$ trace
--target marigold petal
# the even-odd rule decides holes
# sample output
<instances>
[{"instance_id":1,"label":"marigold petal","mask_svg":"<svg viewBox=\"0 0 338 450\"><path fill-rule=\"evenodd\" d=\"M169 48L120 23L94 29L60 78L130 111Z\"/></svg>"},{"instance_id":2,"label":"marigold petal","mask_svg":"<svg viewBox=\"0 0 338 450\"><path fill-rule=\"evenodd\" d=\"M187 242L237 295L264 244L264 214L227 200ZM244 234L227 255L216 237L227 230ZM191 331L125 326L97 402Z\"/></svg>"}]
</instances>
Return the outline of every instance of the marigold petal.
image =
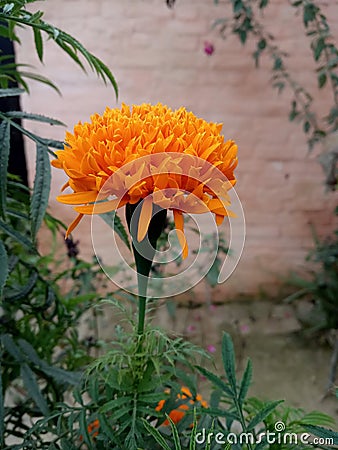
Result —
<instances>
[{"instance_id":1,"label":"marigold petal","mask_svg":"<svg viewBox=\"0 0 338 450\"><path fill-rule=\"evenodd\" d=\"M74 210L82 214L99 214L109 212L117 209L123 206L127 203L128 203L128 199L127 198L125 199L118 199L110 200L105 202L90 204L92 205L80 206L74 207Z\"/></svg>"},{"instance_id":2,"label":"marigold petal","mask_svg":"<svg viewBox=\"0 0 338 450\"><path fill-rule=\"evenodd\" d=\"M79 223L83 217L83 214L78 214L78 215L71 223L68 227L65 236L66 239L69 235L76 227Z\"/></svg>"},{"instance_id":3,"label":"marigold petal","mask_svg":"<svg viewBox=\"0 0 338 450\"><path fill-rule=\"evenodd\" d=\"M142 203L140 216L139 219L137 237L138 242L141 242L145 237L147 233L152 216L153 206L152 196L149 196L144 199Z\"/></svg>"},{"instance_id":4,"label":"marigold petal","mask_svg":"<svg viewBox=\"0 0 338 450\"><path fill-rule=\"evenodd\" d=\"M74 205L86 203L90 203L95 201L99 195L97 191L87 191L83 192L79 192L68 194L64 194L57 197L57 200L61 203L72 205Z\"/></svg>"},{"instance_id":5,"label":"marigold petal","mask_svg":"<svg viewBox=\"0 0 338 450\"><path fill-rule=\"evenodd\" d=\"M182 249L182 259L185 259L188 255L188 247L186 239L184 233L184 220L182 212L176 209L173 210L175 226L178 239Z\"/></svg>"}]
</instances>

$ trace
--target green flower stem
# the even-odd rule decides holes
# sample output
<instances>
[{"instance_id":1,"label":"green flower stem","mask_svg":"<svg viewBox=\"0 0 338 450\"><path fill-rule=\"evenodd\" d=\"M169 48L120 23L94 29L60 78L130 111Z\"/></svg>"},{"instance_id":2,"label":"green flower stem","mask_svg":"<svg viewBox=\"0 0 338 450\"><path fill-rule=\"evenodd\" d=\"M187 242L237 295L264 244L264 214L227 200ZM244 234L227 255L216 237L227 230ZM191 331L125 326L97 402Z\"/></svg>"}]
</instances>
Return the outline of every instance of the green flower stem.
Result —
<instances>
[{"instance_id":1,"label":"green flower stem","mask_svg":"<svg viewBox=\"0 0 338 450\"><path fill-rule=\"evenodd\" d=\"M146 251L145 250L146 256L142 253L142 246L143 240L137 247L133 244L137 242L137 233L141 208L142 207L137 208L140 202L136 204L126 204L126 218L130 234L132 238L132 245L138 277L137 276L138 286L138 298L139 302L138 319L138 324L137 331L139 336L142 336L144 332L147 300L147 291L149 276L156 250L157 241L160 236L165 225L166 220L167 210L159 208L158 209L153 216L150 222L147 235L144 241L148 238L148 239L152 247L145 245ZM134 214L136 215L131 224L131 220Z\"/></svg>"}]
</instances>

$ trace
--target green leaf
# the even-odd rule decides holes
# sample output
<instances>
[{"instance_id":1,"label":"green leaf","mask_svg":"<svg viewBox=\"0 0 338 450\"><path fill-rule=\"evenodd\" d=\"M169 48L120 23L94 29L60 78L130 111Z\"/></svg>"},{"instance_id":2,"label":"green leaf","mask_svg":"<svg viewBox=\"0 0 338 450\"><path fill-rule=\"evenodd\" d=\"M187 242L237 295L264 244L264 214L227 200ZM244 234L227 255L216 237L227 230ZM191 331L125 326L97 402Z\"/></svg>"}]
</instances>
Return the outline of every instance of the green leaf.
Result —
<instances>
[{"instance_id":1,"label":"green leaf","mask_svg":"<svg viewBox=\"0 0 338 450\"><path fill-rule=\"evenodd\" d=\"M311 126L310 122L306 120L303 125L303 127L304 133L308 133L310 130Z\"/></svg>"},{"instance_id":2,"label":"green leaf","mask_svg":"<svg viewBox=\"0 0 338 450\"><path fill-rule=\"evenodd\" d=\"M24 358L20 350L14 342L12 338L9 334L4 334L2 335L1 336L1 342L6 351L12 356L17 363L21 364L24 360Z\"/></svg>"},{"instance_id":3,"label":"green leaf","mask_svg":"<svg viewBox=\"0 0 338 450\"><path fill-rule=\"evenodd\" d=\"M43 123L47 123L51 125L66 126L64 123L56 119L52 118L42 115L38 114L34 114L21 111L9 111L11 112L6 112L6 116L13 118L25 119L30 120L37 121Z\"/></svg>"},{"instance_id":4,"label":"green leaf","mask_svg":"<svg viewBox=\"0 0 338 450\"><path fill-rule=\"evenodd\" d=\"M43 42L40 29L36 28L33 29L34 34L34 38L36 50L39 58L42 63L43 61Z\"/></svg>"},{"instance_id":5,"label":"green leaf","mask_svg":"<svg viewBox=\"0 0 338 450\"><path fill-rule=\"evenodd\" d=\"M193 413L193 426L190 438L190 441L189 450L196 450L196 441L197 427L196 408L194 408Z\"/></svg>"},{"instance_id":6,"label":"green leaf","mask_svg":"<svg viewBox=\"0 0 338 450\"><path fill-rule=\"evenodd\" d=\"M128 396L122 396L124 397L119 397L115 399L111 400L106 403L100 408L100 412L102 413L106 413L106 412L115 410L116 409L120 409L122 405L129 404L132 400L132 398Z\"/></svg>"},{"instance_id":7,"label":"green leaf","mask_svg":"<svg viewBox=\"0 0 338 450\"><path fill-rule=\"evenodd\" d=\"M26 362L21 365L21 375L24 385L27 390L27 394L32 398L42 413L42 414L47 415L49 414L49 409L46 401L41 391L35 375L33 371L30 368Z\"/></svg>"},{"instance_id":8,"label":"green leaf","mask_svg":"<svg viewBox=\"0 0 338 450\"><path fill-rule=\"evenodd\" d=\"M238 399L240 406L242 406L245 399L252 380L252 363L250 359L249 359L241 382L239 394Z\"/></svg>"},{"instance_id":9,"label":"green leaf","mask_svg":"<svg viewBox=\"0 0 338 450\"><path fill-rule=\"evenodd\" d=\"M333 445L338 445L338 433L332 430L317 426L309 425L305 425L305 429L308 431L312 434L320 438L327 439L332 439L333 441Z\"/></svg>"},{"instance_id":10,"label":"green leaf","mask_svg":"<svg viewBox=\"0 0 338 450\"><path fill-rule=\"evenodd\" d=\"M324 87L327 81L327 75L325 72L318 75L318 87L320 88Z\"/></svg>"},{"instance_id":11,"label":"green leaf","mask_svg":"<svg viewBox=\"0 0 338 450\"><path fill-rule=\"evenodd\" d=\"M14 96L18 96L26 91L23 90L25 89L15 88L9 88L5 89L0 89L0 97L7 97Z\"/></svg>"},{"instance_id":12,"label":"green leaf","mask_svg":"<svg viewBox=\"0 0 338 450\"><path fill-rule=\"evenodd\" d=\"M138 398L139 402L143 402L149 405L156 403L154 404L156 404L161 400L163 399L163 393L161 392L152 392L148 393L145 393L138 396Z\"/></svg>"},{"instance_id":13,"label":"green leaf","mask_svg":"<svg viewBox=\"0 0 338 450\"><path fill-rule=\"evenodd\" d=\"M171 418L167 413L166 416L166 417L170 424L172 431L172 437L174 441L175 449L176 450L182 450L181 443L180 444L179 434L177 428L175 424Z\"/></svg>"},{"instance_id":14,"label":"green leaf","mask_svg":"<svg viewBox=\"0 0 338 450\"><path fill-rule=\"evenodd\" d=\"M228 333L224 333L222 341L222 357L224 369L228 379L231 390L236 396L237 390L236 380L235 361L235 357L233 343L231 338Z\"/></svg>"},{"instance_id":15,"label":"green leaf","mask_svg":"<svg viewBox=\"0 0 338 450\"><path fill-rule=\"evenodd\" d=\"M0 126L0 215L4 218L6 214L7 192L7 173L8 165L10 150L10 123L3 121Z\"/></svg>"},{"instance_id":16,"label":"green leaf","mask_svg":"<svg viewBox=\"0 0 338 450\"><path fill-rule=\"evenodd\" d=\"M324 37L320 37L315 44L313 49L313 53L315 61L318 61L321 55L326 46Z\"/></svg>"},{"instance_id":17,"label":"green leaf","mask_svg":"<svg viewBox=\"0 0 338 450\"><path fill-rule=\"evenodd\" d=\"M241 11L243 8L243 4L242 0L232 0L233 6L233 11L235 14L241 12Z\"/></svg>"},{"instance_id":18,"label":"green leaf","mask_svg":"<svg viewBox=\"0 0 338 450\"><path fill-rule=\"evenodd\" d=\"M4 438L5 424L4 422L5 418L5 414L3 390L2 375L3 373L1 365L1 357L0 362L0 447L4 449Z\"/></svg>"},{"instance_id":19,"label":"green leaf","mask_svg":"<svg viewBox=\"0 0 338 450\"><path fill-rule=\"evenodd\" d=\"M171 450L171 449L161 434L156 428L152 426L144 419L142 419L143 424L148 433L151 435L162 448L164 450Z\"/></svg>"},{"instance_id":20,"label":"green leaf","mask_svg":"<svg viewBox=\"0 0 338 450\"><path fill-rule=\"evenodd\" d=\"M12 227L1 220L0 221L0 230L1 230L9 236L11 237L26 248L29 251L34 254L37 254L37 250L27 238L19 232L12 228Z\"/></svg>"},{"instance_id":21,"label":"green leaf","mask_svg":"<svg viewBox=\"0 0 338 450\"><path fill-rule=\"evenodd\" d=\"M303 13L303 20L305 27L307 27L309 22L311 22L315 20L317 12L318 12L318 7L312 3L308 2L310 3L305 3Z\"/></svg>"},{"instance_id":22,"label":"green leaf","mask_svg":"<svg viewBox=\"0 0 338 450\"><path fill-rule=\"evenodd\" d=\"M77 447L67 439L62 437L60 441L62 450L77 450L78 447Z\"/></svg>"},{"instance_id":23,"label":"green leaf","mask_svg":"<svg viewBox=\"0 0 338 450\"><path fill-rule=\"evenodd\" d=\"M299 423L303 425L312 425L317 426L315 425L328 426L332 426L335 424L335 420L330 416L326 414L319 411L312 411L303 416Z\"/></svg>"},{"instance_id":24,"label":"green leaf","mask_svg":"<svg viewBox=\"0 0 338 450\"><path fill-rule=\"evenodd\" d=\"M14 295L13 293L9 293L6 297L7 301L12 303L17 302L20 300L27 299L28 296L32 291L36 285L38 278L38 273L35 271L33 271L30 276L26 284L24 285L20 285L20 290L14 290Z\"/></svg>"},{"instance_id":25,"label":"green leaf","mask_svg":"<svg viewBox=\"0 0 338 450\"><path fill-rule=\"evenodd\" d=\"M220 273L221 265L220 261L218 257L216 257L212 265L207 273L206 278L207 281L211 287L215 287L218 283L218 278Z\"/></svg>"},{"instance_id":26,"label":"green leaf","mask_svg":"<svg viewBox=\"0 0 338 450\"><path fill-rule=\"evenodd\" d=\"M105 415L98 414L97 417L99 421L100 425L100 432L105 433L110 440L115 443L118 444L117 438L116 434L108 420L107 420Z\"/></svg>"},{"instance_id":27,"label":"green leaf","mask_svg":"<svg viewBox=\"0 0 338 450\"><path fill-rule=\"evenodd\" d=\"M275 410L277 406L283 402L283 400L279 400L281 401L275 401L266 403L266 404L257 414L249 423L247 427L247 431L251 431L252 430L260 423L265 419Z\"/></svg>"},{"instance_id":28,"label":"green leaf","mask_svg":"<svg viewBox=\"0 0 338 450\"><path fill-rule=\"evenodd\" d=\"M129 249L131 249L129 239L129 237L123 224L120 218L116 212L117 211L113 211L109 212L100 214L100 216L106 223L109 226L114 230Z\"/></svg>"},{"instance_id":29,"label":"green leaf","mask_svg":"<svg viewBox=\"0 0 338 450\"><path fill-rule=\"evenodd\" d=\"M78 385L80 381L82 374L79 372L70 372L58 367L49 365L39 357L35 350L30 343L23 339L19 339L18 343L20 348L30 361L34 364L43 372L48 376L54 379L57 383L64 384Z\"/></svg>"},{"instance_id":30,"label":"green leaf","mask_svg":"<svg viewBox=\"0 0 338 450\"><path fill-rule=\"evenodd\" d=\"M80 410L79 417L79 427L80 425L79 433L85 443L91 448L90 443L91 445L90 437L88 431L88 427L86 417L86 412L85 408L83 408Z\"/></svg>"},{"instance_id":31,"label":"green leaf","mask_svg":"<svg viewBox=\"0 0 338 450\"><path fill-rule=\"evenodd\" d=\"M61 96L61 92L57 86L50 80L42 75L30 72L25 71L21 71L17 74L20 75L20 84L24 84L22 76L23 77L34 80L47 85L48 86L52 88ZM28 86L25 83L25 87L24 85L26 91L29 92Z\"/></svg>"},{"instance_id":32,"label":"green leaf","mask_svg":"<svg viewBox=\"0 0 338 450\"><path fill-rule=\"evenodd\" d=\"M9 270L8 267L8 258L7 254L6 249L2 241L0 241L0 298L1 298L3 290L4 287L7 279Z\"/></svg>"},{"instance_id":33,"label":"green leaf","mask_svg":"<svg viewBox=\"0 0 338 450\"><path fill-rule=\"evenodd\" d=\"M260 51L265 49L266 47L266 41L265 39L261 39L258 43L257 46Z\"/></svg>"},{"instance_id":34,"label":"green leaf","mask_svg":"<svg viewBox=\"0 0 338 450\"><path fill-rule=\"evenodd\" d=\"M196 366L196 367L207 379L213 383L213 385L220 389L227 395L232 398L234 398L234 394L230 387L216 375L210 372L206 369L200 366Z\"/></svg>"},{"instance_id":35,"label":"green leaf","mask_svg":"<svg viewBox=\"0 0 338 450\"><path fill-rule=\"evenodd\" d=\"M48 204L51 179L51 168L48 153L48 148L41 144L37 143L36 148L36 172L34 182L33 194L31 200L30 208L31 226L31 231L33 239L34 240L43 220Z\"/></svg>"}]
</instances>

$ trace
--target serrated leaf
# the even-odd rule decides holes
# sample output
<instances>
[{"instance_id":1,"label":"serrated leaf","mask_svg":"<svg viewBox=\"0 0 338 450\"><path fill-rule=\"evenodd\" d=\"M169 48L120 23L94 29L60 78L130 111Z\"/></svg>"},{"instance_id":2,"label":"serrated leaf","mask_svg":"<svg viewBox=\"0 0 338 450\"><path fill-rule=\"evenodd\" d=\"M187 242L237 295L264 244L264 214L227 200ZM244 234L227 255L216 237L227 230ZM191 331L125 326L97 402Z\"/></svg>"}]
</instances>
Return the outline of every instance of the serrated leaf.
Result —
<instances>
[{"instance_id":1,"label":"serrated leaf","mask_svg":"<svg viewBox=\"0 0 338 450\"><path fill-rule=\"evenodd\" d=\"M299 423L303 425L312 425L317 426L315 425L328 426L333 426L335 422L333 418L330 416L326 414L319 411L312 411L303 416Z\"/></svg>"},{"instance_id":2,"label":"serrated leaf","mask_svg":"<svg viewBox=\"0 0 338 450\"><path fill-rule=\"evenodd\" d=\"M12 338L9 334L4 334L2 335L1 336L1 342L6 351L14 358L14 360L20 364L24 361L24 358L19 348L14 342Z\"/></svg>"},{"instance_id":3,"label":"serrated leaf","mask_svg":"<svg viewBox=\"0 0 338 450\"><path fill-rule=\"evenodd\" d=\"M60 441L62 450L77 450L77 447L67 439L62 437Z\"/></svg>"},{"instance_id":4,"label":"serrated leaf","mask_svg":"<svg viewBox=\"0 0 338 450\"><path fill-rule=\"evenodd\" d=\"M190 441L189 450L196 450L196 441L197 427L196 408L194 408L193 413L193 424L192 431L190 437Z\"/></svg>"},{"instance_id":5,"label":"serrated leaf","mask_svg":"<svg viewBox=\"0 0 338 450\"><path fill-rule=\"evenodd\" d=\"M81 409L79 415L79 425L80 427L79 432L82 439L89 447L90 449L90 437L88 431L88 427L86 417L86 411L85 409Z\"/></svg>"},{"instance_id":6,"label":"serrated leaf","mask_svg":"<svg viewBox=\"0 0 338 450\"><path fill-rule=\"evenodd\" d=\"M139 395L138 398L139 402L143 402L149 404L157 403L161 400L163 400L163 393L159 393L149 392L151 393L147 393Z\"/></svg>"},{"instance_id":7,"label":"serrated leaf","mask_svg":"<svg viewBox=\"0 0 338 450\"><path fill-rule=\"evenodd\" d=\"M109 401L103 405L100 409L100 412L103 413L117 409L119 409L121 406L131 402L131 397L123 396L125 397L120 397Z\"/></svg>"},{"instance_id":8,"label":"serrated leaf","mask_svg":"<svg viewBox=\"0 0 338 450\"><path fill-rule=\"evenodd\" d=\"M28 112L20 111L11 111L6 113L7 117L23 119L31 120L36 121L43 123L47 123L51 125L66 126L64 123L59 120L46 116L38 114L26 113Z\"/></svg>"},{"instance_id":9,"label":"serrated leaf","mask_svg":"<svg viewBox=\"0 0 338 450\"><path fill-rule=\"evenodd\" d=\"M28 395L33 399L37 406L44 415L49 415L49 409L46 401L41 391L35 375L33 371L30 368L27 363L22 363L20 370L21 376Z\"/></svg>"},{"instance_id":10,"label":"serrated leaf","mask_svg":"<svg viewBox=\"0 0 338 450\"><path fill-rule=\"evenodd\" d=\"M42 38L41 31L39 28L35 28L33 29L35 45L38 56L41 62L43 62L43 42Z\"/></svg>"},{"instance_id":11,"label":"serrated leaf","mask_svg":"<svg viewBox=\"0 0 338 450\"><path fill-rule=\"evenodd\" d=\"M252 363L250 359L249 359L241 382L240 389L238 397L238 401L240 405L241 406L242 406L247 394L249 388L251 384L252 376Z\"/></svg>"},{"instance_id":12,"label":"serrated leaf","mask_svg":"<svg viewBox=\"0 0 338 450\"><path fill-rule=\"evenodd\" d=\"M35 350L30 343L20 338L18 342L20 348L32 363L36 365L39 369L47 375L53 378L57 383L64 384L68 384L77 385L80 381L82 374L79 372L70 372L58 367L49 365L39 357Z\"/></svg>"},{"instance_id":13,"label":"serrated leaf","mask_svg":"<svg viewBox=\"0 0 338 450\"><path fill-rule=\"evenodd\" d=\"M230 387L216 375L210 372L206 369L200 366L196 366L199 371L210 381L214 384L214 386L220 389L231 398L234 398L234 394Z\"/></svg>"},{"instance_id":14,"label":"serrated leaf","mask_svg":"<svg viewBox=\"0 0 338 450\"><path fill-rule=\"evenodd\" d=\"M144 419L142 419L143 424L148 433L151 435L162 448L164 450L171 450L171 449L167 443L164 438L161 434L156 428L152 426Z\"/></svg>"},{"instance_id":15,"label":"serrated leaf","mask_svg":"<svg viewBox=\"0 0 338 450\"><path fill-rule=\"evenodd\" d=\"M338 433L330 429L328 429L318 426L309 425L305 425L305 427L304 428L312 434L320 438L327 439L333 439L333 444L336 445L338 444Z\"/></svg>"},{"instance_id":16,"label":"serrated leaf","mask_svg":"<svg viewBox=\"0 0 338 450\"><path fill-rule=\"evenodd\" d=\"M176 450L182 450L181 443L180 444L179 434L177 428L175 424L171 418L167 413L166 416L166 417L170 424L172 432L172 437L174 441L175 449Z\"/></svg>"},{"instance_id":17,"label":"serrated leaf","mask_svg":"<svg viewBox=\"0 0 338 450\"><path fill-rule=\"evenodd\" d=\"M35 270L30 276L26 284L22 286L20 286L20 290L14 290L14 295L13 293L9 293L6 297L8 301L13 303L26 298L31 293L35 286L38 279L38 274Z\"/></svg>"},{"instance_id":18,"label":"serrated leaf","mask_svg":"<svg viewBox=\"0 0 338 450\"><path fill-rule=\"evenodd\" d=\"M8 165L10 150L10 123L3 121L0 126L0 215L4 218L6 214L7 192L7 173Z\"/></svg>"},{"instance_id":19,"label":"serrated leaf","mask_svg":"<svg viewBox=\"0 0 338 450\"><path fill-rule=\"evenodd\" d=\"M37 254L37 250L27 238L22 234L14 229L9 225L1 220L0 221L0 230L1 230L6 234L11 237L26 248L29 251L34 254Z\"/></svg>"},{"instance_id":20,"label":"serrated leaf","mask_svg":"<svg viewBox=\"0 0 338 450\"><path fill-rule=\"evenodd\" d=\"M8 275L9 271L8 264L8 258L5 246L4 246L2 241L0 241L0 298L2 295L3 289L5 285Z\"/></svg>"},{"instance_id":21,"label":"serrated leaf","mask_svg":"<svg viewBox=\"0 0 338 450\"><path fill-rule=\"evenodd\" d=\"M5 430L4 424L5 416L4 399L3 392L2 373L3 373L1 365L1 359L0 361L0 447L3 448L4 446L4 428Z\"/></svg>"},{"instance_id":22,"label":"serrated leaf","mask_svg":"<svg viewBox=\"0 0 338 450\"><path fill-rule=\"evenodd\" d=\"M27 92L29 92L29 90L27 85L28 84L24 83L22 76L23 77L34 80L47 85L48 86L52 88L61 96L61 92L57 86L50 80L46 77L42 76L42 75L30 72L25 71L21 71L17 74L20 75L20 84L24 85Z\"/></svg>"},{"instance_id":23,"label":"serrated leaf","mask_svg":"<svg viewBox=\"0 0 338 450\"><path fill-rule=\"evenodd\" d=\"M275 401L267 403L257 414L249 423L247 427L247 431L251 431L252 430L260 423L265 419L275 410L277 406L283 402L283 400L279 400L281 401Z\"/></svg>"},{"instance_id":24,"label":"serrated leaf","mask_svg":"<svg viewBox=\"0 0 338 450\"><path fill-rule=\"evenodd\" d=\"M100 214L100 216L106 223L109 226L114 230L129 249L130 250L131 249L129 239L129 237L123 224L120 218L116 212L113 211L109 212Z\"/></svg>"},{"instance_id":25,"label":"serrated leaf","mask_svg":"<svg viewBox=\"0 0 338 450\"><path fill-rule=\"evenodd\" d=\"M14 96L18 96L21 94L25 92L25 90L20 88L8 88L4 89L0 89L0 97L7 97Z\"/></svg>"},{"instance_id":26,"label":"serrated leaf","mask_svg":"<svg viewBox=\"0 0 338 450\"><path fill-rule=\"evenodd\" d=\"M100 425L100 431L102 428L102 432L105 433L110 440L118 445L116 433L114 431L111 425L104 415L98 414L97 417L99 421Z\"/></svg>"},{"instance_id":27,"label":"serrated leaf","mask_svg":"<svg viewBox=\"0 0 338 450\"><path fill-rule=\"evenodd\" d=\"M36 146L36 170L32 197L30 206L31 226L31 231L33 239L34 240L43 220L48 204L51 179L51 168L48 153L48 148L45 146L38 143Z\"/></svg>"},{"instance_id":28,"label":"serrated leaf","mask_svg":"<svg viewBox=\"0 0 338 450\"><path fill-rule=\"evenodd\" d=\"M236 378L235 365L235 357L233 343L231 338L228 333L224 333L222 341L222 357L224 369L229 382L230 387L235 396L237 392Z\"/></svg>"}]
</instances>

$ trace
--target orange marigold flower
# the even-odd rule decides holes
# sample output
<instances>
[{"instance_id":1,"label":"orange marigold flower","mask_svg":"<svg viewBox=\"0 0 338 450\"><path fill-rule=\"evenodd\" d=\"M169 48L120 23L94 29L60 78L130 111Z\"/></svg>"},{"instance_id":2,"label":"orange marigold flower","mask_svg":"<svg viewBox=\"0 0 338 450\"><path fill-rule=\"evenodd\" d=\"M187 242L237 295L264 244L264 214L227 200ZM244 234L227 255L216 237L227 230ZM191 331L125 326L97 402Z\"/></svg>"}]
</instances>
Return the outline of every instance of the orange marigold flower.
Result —
<instances>
[{"instance_id":1,"label":"orange marigold flower","mask_svg":"<svg viewBox=\"0 0 338 450\"><path fill-rule=\"evenodd\" d=\"M181 389L181 393L177 397L178 401L185 400L185 399L190 400L185 403L180 404L177 408L173 410L168 414L172 421L176 424L181 421L184 416L191 406L198 402L202 407L207 408L209 404L204 400L200 394L197 394L195 400L190 391L187 387L183 386ZM160 400L158 404L155 409L156 411L160 411L164 408L165 400ZM164 427L170 424L167 418L163 423ZM166 392L170 392L167 389Z\"/></svg>"},{"instance_id":2,"label":"orange marigold flower","mask_svg":"<svg viewBox=\"0 0 338 450\"><path fill-rule=\"evenodd\" d=\"M137 238L140 242L146 236L154 205L173 210L176 229L180 231L178 237L183 250L183 258L187 255L188 250L184 235L182 212L195 213L211 212L215 214L217 224L221 223L224 217L232 213L226 208L231 204L227 192L236 182L234 171L237 164L237 147L233 140L225 140L221 132L222 124L209 123L183 108L174 111L160 103L156 105L144 104L130 108L124 104L119 108L111 109L107 107L103 115L95 114L91 116L91 122L79 123L74 127L74 133L66 133L64 150L57 151L57 159L52 161L53 166L64 170L69 178L63 189L70 187L74 193L60 195L56 198L62 203L74 205L78 215L68 228L67 235L72 232L85 214L96 214L115 210L128 203L135 204L144 199L139 220Z\"/></svg>"},{"instance_id":3,"label":"orange marigold flower","mask_svg":"<svg viewBox=\"0 0 338 450\"><path fill-rule=\"evenodd\" d=\"M98 419L96 419L87 426L87 430L91 437L94 438L99 434L100 423ZM83 440L83 436L81 435L80 434L80 438L81 442Z\"/></svg>"}]
</instances>

